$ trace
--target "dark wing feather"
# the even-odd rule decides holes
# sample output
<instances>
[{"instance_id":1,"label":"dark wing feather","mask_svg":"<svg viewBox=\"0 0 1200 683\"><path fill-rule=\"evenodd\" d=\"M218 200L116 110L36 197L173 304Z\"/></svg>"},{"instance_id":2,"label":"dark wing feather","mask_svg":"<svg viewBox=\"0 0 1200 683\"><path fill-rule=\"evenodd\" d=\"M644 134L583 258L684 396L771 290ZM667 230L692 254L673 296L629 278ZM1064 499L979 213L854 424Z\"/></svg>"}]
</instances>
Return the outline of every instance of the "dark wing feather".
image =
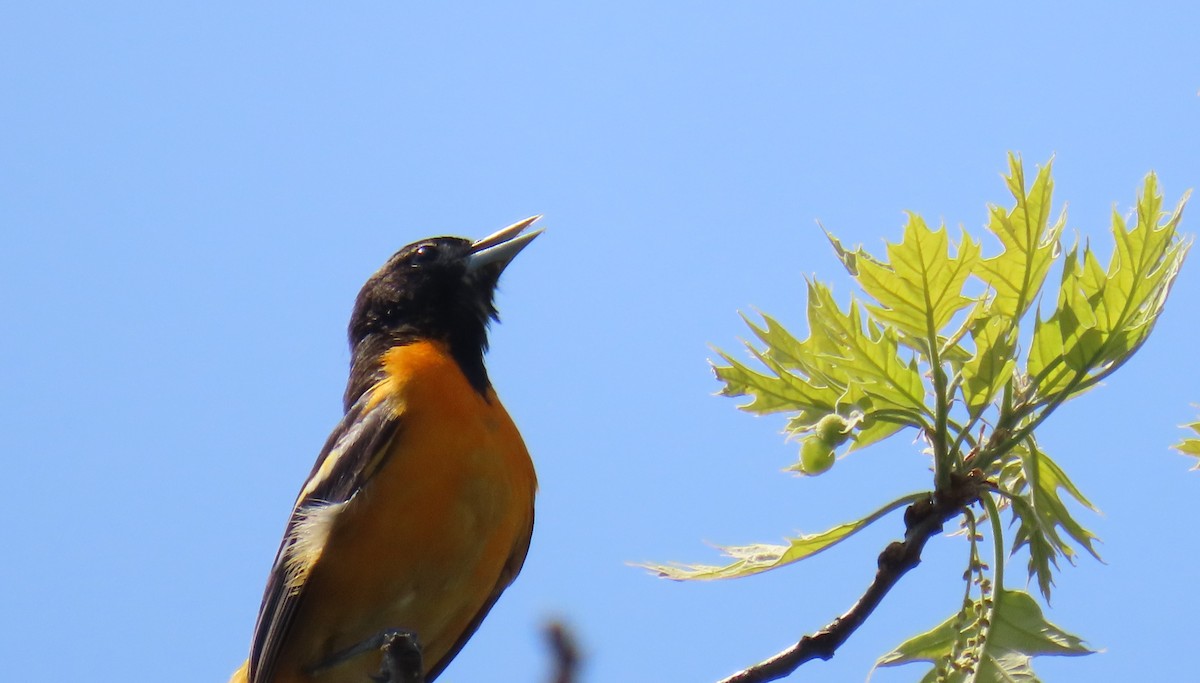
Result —
<instances>
[{"instance_id":1,"label":"dark wing feather","mask_svg":"<svg viewBox=\"0 0 1200 683\"><path fill-rule=\"evenodd\" d=\"M296 611L304 596L303 588L289 590L287 586L286 566L290 550L295 541L293 531L302 519L305 506L340 503L350 500L382 465L382 458L399 428L400 419L387 400L379 401L369 407L372 392L367 392L348 411L327 440L295 504L269 576L254 633L249 662L249 683L264 683L271 680L276 664L275 660L292 624Z\"/></svg>"}]
</instances>

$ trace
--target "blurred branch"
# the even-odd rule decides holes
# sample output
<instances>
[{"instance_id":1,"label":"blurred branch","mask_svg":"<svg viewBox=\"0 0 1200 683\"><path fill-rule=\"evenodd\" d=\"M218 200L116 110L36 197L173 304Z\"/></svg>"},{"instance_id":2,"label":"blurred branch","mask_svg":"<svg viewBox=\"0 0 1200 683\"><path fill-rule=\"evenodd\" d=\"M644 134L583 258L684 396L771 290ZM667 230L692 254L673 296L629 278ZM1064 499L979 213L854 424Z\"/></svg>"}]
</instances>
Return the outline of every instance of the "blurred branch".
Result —
<instances>
[{"instance_id":1,"label":"blurred branch","mask_svg":"<svg viewBox=\"0 0 1200 683\"><path fill-rule=\"evenodd\" d=\"M545 634L553 656L553 666L550 683L575 683L577 675L580 657L575 639L567 627L559 621L552 621L545 626Z\"/></svg>"},{"instance_id":2,"label":"blurred branch","mask_svg":"<svg viewBox=\"0 0 1200 683\"><path fill-rule=\"evenodd\" d=\"M781 679L791 674L801 665L813 659L829 660L836 651L863 623L900 579L920 562L922 550L929 539L941 532L945 523L959 514L963 508L978 500L981 487L985 485L982 475L977 470L966 476L953 475L946 493L933 494L907 507L904 516L906 531L904 540L891 542L880 554L877 562L878 570L871 584L851 608L815 634L803 636L797 644L759 663L723 679L718 683L760 683Z\"/></svg>"},{"instance_id":3,"label":"blurred branch","mask_svg":"<svg viewBox=\"0 0 1200 683\"><path fill-rule=\"evenodd\" d=\"M381 670L373 679L379 683L425 683L421 648L414 634L407 631L396 630L383 633L373 642L380 643L379 648L382 652ZM553 668L549 683L575 683L580 659L579 652L574 638L567 627L557 620L546 624L544 631L553 659Z\"/></svg>"},{"instance_id":4,"label":"blurred branch","mask_svg":"<svg viewBox=\"0 0 1200 683\"><path fill-rule=\"evenodd\" d=\"M407 631L397 630L385 634L381 649L382 653L381 669L375 680L387 683L425 683L422 650L414 634Z\"/></svg>"}]
</instances>

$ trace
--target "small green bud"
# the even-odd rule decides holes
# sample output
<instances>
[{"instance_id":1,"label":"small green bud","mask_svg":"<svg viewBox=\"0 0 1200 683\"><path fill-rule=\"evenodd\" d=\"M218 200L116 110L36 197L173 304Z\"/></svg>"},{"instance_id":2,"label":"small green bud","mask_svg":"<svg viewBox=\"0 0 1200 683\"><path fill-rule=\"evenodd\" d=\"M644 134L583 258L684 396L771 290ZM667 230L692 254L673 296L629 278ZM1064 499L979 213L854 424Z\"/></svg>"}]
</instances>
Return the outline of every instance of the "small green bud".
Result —
<instances>
[{"instance_id":1,"label":"small green bud","mask_svg":"<svg viewBox=\"0 0 1200 683\"><path fill-rule=\"evenodd\" d=\"M832 445L814 434L803 440L800 455L800 469L804 474L811 475L821 474L831 468L835 459L835 451Z\"/></svg>"},{"instance_id":2,"label":"small green bud","mask_svg":"<svg viewBox=\"0 0 1200 683\"><path fill-rule=\"evenodd\" d=\"M815 424L813 435L824 441L832 447L840 446L849 439L852 426L849 420L835 413L824 416Z\"/></svg>"}]
</instances>

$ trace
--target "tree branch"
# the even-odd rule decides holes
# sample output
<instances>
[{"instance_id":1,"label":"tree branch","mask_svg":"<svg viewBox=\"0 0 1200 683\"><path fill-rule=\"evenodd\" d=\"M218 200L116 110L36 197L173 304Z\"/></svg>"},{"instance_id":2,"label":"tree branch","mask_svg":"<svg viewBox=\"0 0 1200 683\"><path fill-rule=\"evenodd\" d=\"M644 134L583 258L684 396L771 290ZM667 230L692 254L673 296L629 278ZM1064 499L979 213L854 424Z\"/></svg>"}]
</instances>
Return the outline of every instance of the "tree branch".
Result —
<instances>
[{"instance_id":1,"label":"tree branch","mask_svg":"<svg viewBox=\"0 0 1200 683\"><path fill-rule=\"evenodd\" d=\"M575 640L569 629L562 623L558 621L552 621L545 626L545 634L553 656L553 667L550 679L551 683L572 683L576 682L580 656Z\"/></svg>"},{"instance_id":2,"label":"tree branch","mask_svg":"<svg viewBox=\"0 0 1200 683\"><path fill-rule=\"evenodd\" d=\"M349 651L352 656L377 647L382 653L381 671L370 679L378 683L426 683L422 661L422 649L414 633L407 631L394 629L383 632L376 637L356 646ZM575 683L577 679L580 656L575 640L569 629L559 621L552 621L545 626L544 631L553 659L553 664L550 683ZM313 672L319 674L322 668Z\"/></svg>"},{"instance_id":3,"label":"tree branch","mask_svg":"<svg viewBox=\"0 0 1200 683\"><path fill-rule=\"evenodd\" d=\"M907 507L904 516L906 531L904 540L891 542L878 556L878 570L871 584L851 608L815 634L803 636L797 644L757 664L723 679L718 683L760 683L777 680L790 675L801 665L813 659L829 660L838 648L859 628L897 582L920 561L923 549L928 540L941 531L945 523L960 514L962 509L978 500L985 479L977 470L966 476L951 474L949 487L945 493L933 494Z\"/></svg>"},{"instance_id":4,"label":"tree branch","mask_svg":"<svg viewBox=\"0 0 1200 683\"><path fill-rule=\"evenodd\" d=\"M415 634L405 630L393 630L383 635L381 670L373 679L381 683L425 683L422 649Z\"/></svg>"}]
</instances>

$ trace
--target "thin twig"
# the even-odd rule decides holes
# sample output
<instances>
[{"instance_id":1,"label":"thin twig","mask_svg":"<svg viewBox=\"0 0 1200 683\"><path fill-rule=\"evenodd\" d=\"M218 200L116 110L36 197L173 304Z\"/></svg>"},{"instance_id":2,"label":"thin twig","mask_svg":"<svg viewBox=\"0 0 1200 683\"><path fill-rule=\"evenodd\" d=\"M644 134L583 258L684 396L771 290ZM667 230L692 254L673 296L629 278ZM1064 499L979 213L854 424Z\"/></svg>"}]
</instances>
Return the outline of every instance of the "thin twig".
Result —
<instances>
[{"instance_id":1,"label":"thin twig","mask_svg":"<svg viewBox=\"0 0 1200 683\"><path fill-rule=\"evenodd\" d=\"M551 683L575 683L578 671L580 658L579 651L574 638L569 629L559 621L552 621L545 626L545 634L553 656L553 667L550 679Z\"/></svg>"},{"instance_id":2,"label":"thin twig","mask_svg":"<svg viewBox=\"0 0 1200 683\"><path fill-rule=\"evenodd\" d=\"M909 506L905 513L906 532L904 540L891 542L879 555L877 574L868 588L850 609L815 634L803 636L798 643L766 660L723 679L718 683L762 683L787 677L804 663L813 659L829 660L836 651L864 622L900 578L919 563L923 549L928 540L941 531L945 523L959 514L963 508L977 500L984 479L977 471L968 476L952 475L950 487L945 495L930 496Z\"/></svg>"},{"instance_id":3,"label":"thin twig","mask_svg":"<svg viewBox=\"0 0 1200 683\"><path fill-rule=\"evenodd\" d=\"M396 630L386 635L381 649L382 653L381 669L375 680L390 683L425 683L422 650L415 635L409 631Z\"/></svg>"}]
</instances>

